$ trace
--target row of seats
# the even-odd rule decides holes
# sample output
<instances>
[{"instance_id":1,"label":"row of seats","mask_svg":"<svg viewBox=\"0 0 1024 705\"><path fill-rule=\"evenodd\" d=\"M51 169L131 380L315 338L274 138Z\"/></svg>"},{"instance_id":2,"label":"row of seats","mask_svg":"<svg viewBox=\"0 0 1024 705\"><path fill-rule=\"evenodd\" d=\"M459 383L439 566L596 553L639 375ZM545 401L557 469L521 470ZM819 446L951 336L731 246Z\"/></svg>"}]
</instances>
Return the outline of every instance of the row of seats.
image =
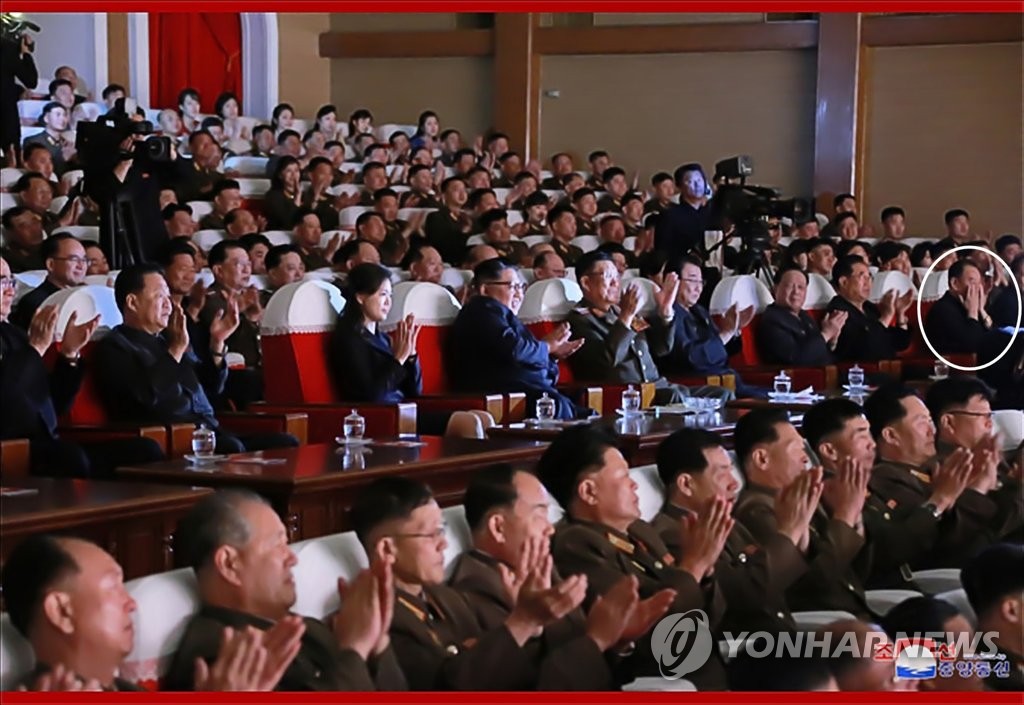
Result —
<instances>
[{"instance_id":1,"label":"row of seats","mask_svg":"<svg viewBox=\"0 0 1024 705\"><path fill-rule=\"evenodd\" d=\"M147 688L158 689L161 678L165 675L189 620L199 609L197 584L192 570L186 568L131 580L125 587L139 606L135 614L135 643L122 668L120 677ZM297 593L294 613L322 620L338 608L337 577L342 576L351 581L368 563L365 552L352 531L294 543L291 547L298 560L293 572ZM30 645L11 627L8 617L4 613L0 635L0 688L10 689L33 667ZM974 617L960 584L958 569L914 572L913 578L921 588L953 603L974 623ZM471 535L462 505L443 509L447 544L445 555L445 573L449 576L457 557L471 547ZM651 520L664 502L664 490L654 465L632 468L630 474L637 484L642 519ZM867 592L869 606L882 615L901 601L921 594L911 590L883 590ZM794 612L798 628L817 629L839 619L853 618L847 612ZM563 510L549 497L549 519L555 524L562 518ZM660 678L635 685L637 689L657 689L671 685Z\"/></svg>"}]
</instances>

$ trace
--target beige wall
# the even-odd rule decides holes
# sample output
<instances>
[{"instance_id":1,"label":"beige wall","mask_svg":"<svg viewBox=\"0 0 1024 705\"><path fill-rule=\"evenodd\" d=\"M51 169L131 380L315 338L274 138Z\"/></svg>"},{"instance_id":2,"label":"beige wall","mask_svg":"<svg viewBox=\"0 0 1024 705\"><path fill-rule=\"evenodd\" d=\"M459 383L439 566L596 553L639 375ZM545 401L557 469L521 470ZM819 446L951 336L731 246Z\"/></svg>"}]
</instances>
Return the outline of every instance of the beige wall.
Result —
<instances>
[{"instance_id":1,"label":"beige wall","mask_svg":"<svg viewBox=\"0 0 1024 705\"><path fill-rule=\"evenodd\" d=\"M456 28L458 21L456 13L331 13L331 31L402 31L425 30L447 30Z\"/></svg>"},{"instance_id":2,"label":"beige wall","mask_svg":"<svg viewBox=\"0 0 1024 705\"><path fill-rule=\"evenodd\" d=\"M279 50L279 100L293 104L298 117L312 118L319 106L329 102L331 93L331 61L319 57L319 35L331 29L331 15L324 13L278 13Z\"/></svg>"},{"instance_id":3,"label":"beige wall","mask_svg":"<svg viewBox=\"0 0 1024 705\"><path fill-rule=\"evenodd\" d=\"M942 215L948 208L963 207L970 212L976 233L1024 232L1024 202L1022 124L1022 44L996 44L927 47L878 48L871 52L867 85L866 152L864 212L874 221L883 206L897 203L907 210L908 230L916 235L943 233Z\"/></svg>"},{"instance_id":4,"label":"beige wall","mask_svg":"<svg viewBox=\"0 0 1024 705\"><path fill-rule=\"evenodd\" d=\"M339 120L357 108L364 107L373 112L375 124L393 123L414 124L421 111L429 109L439 114L443 127L453 127L460 130L468 140L490 128L492 109L492 61L488 58L449 58L423 59L409 58L405 59L336 59L331 61L332 101L339 109Z\"/></svg>"},{"instance_id":5,"label":"beige wall","mask_svg":"<svg viewBox=\"0 0 1024 705\"><path fill-rule=\"evenodd\" d=\"M786 195L809 195L812 184L816 56L810 50L633 56L553 56L542 59L542 90L560 90L561 98L541 98L541 153L545 159L561 149L573 153L582 168L587 151L603 147L627 170L640 170L642 183L658 170L671 171L683 162L700 161L709 172L718 160L738 154L748 154L755 160L755 183L782 187Z\"/></svg>"},{"instance_id":6,"label":"beige wall","mask_svg":"<svg viewBox=\"0 0 1024 705\"><path fill-rule=\"evenodd\" d=\"M593 13L593 25L598 26L656 25L694 24L740 22L759 22L764 21L765 17L764 13Z\"/></svg>"}]
</instances>

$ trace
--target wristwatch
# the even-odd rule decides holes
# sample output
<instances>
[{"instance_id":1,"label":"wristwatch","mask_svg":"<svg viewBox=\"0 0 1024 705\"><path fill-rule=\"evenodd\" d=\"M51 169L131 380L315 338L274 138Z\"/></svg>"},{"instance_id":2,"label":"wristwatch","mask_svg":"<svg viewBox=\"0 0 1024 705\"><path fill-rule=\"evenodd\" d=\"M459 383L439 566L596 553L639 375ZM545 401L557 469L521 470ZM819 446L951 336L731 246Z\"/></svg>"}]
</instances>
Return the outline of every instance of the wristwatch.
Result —
<instances>
[{"instance_id":1,"label":"wristwatch","mask_svg":"<svg viewBox=\"0 0 1024 705\"><path fill-rule=\"evenodd\" d=\"M936 520L941 519L943 512L944 511L940 510L936 504L932 502L927 502L922 505L923 508L927 510L933 515Z\"/></svg>"}]
</instances>

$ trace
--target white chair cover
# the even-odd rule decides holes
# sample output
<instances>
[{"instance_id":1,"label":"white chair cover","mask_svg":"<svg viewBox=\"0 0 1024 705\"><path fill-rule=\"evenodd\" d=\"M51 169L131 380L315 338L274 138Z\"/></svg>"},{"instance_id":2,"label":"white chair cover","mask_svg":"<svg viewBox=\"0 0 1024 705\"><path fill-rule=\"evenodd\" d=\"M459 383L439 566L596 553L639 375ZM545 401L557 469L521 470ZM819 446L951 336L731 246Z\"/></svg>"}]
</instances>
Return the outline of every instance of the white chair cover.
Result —
<instances>
[{"instance_id":1,"label":"white chair cover","mask_svg":"<svg viewBox=\"0 0 1024 705\"><path fill-rule=\"evenodd\" d=\"M725 277L719 282L712 293L709 304L709 313L713 315L724 314L735 303L740 311L752 305L756 313L762 312L767 306L773 302L773 298L767 286L752 275L734 275Z\"/></svg>"},{"instance_id":2,"label":"white chair cover","mask_svg":"<svg viewBox=\"0 0 1024 705\"><path fill-rule=\"evenodd\" d=\"M337 316L344 308L345 300L338 288L327 282L318 280L310 280L291 283L282 287L275 292L268 303L263 316L261 327L262 335L285 335L293 333L318 333L333 330Z\"/></svg>"},{"instance_id":3,"label":"white chair cover","mask_svg":"<svg viewBox=\"0 0 1024 705\"><path fill-rule=\"evenodd\" d=\"M443 326L453 323L460 309L460 305L453 295L446 289L439 285L427 282L404 281L393 286L393 304L386 319L381 326L382 331L389 332L397 327L397 323L412 313L418 323L430 326Z\"/></svg>"}]
</instances>

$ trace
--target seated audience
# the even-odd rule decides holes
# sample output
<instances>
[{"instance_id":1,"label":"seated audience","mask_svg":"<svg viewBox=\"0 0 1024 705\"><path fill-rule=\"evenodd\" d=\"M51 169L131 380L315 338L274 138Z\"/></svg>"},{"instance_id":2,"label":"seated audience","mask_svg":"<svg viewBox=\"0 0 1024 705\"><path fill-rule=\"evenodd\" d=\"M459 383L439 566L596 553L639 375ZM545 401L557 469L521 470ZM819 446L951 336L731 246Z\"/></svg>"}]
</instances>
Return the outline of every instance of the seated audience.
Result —
<instances>
[{"instance_id":1,"label":"seated audience","mask_svg":"<svg viewBox=\"0 0 1024 705\"><path fill-rule=\"evenodd\" d=\"M619 167L609 167L601 176L606 194L598 202L598 213L613 212L622 213L622 201L629 190L625 171Z\"/></svg>"},{"instance_id":2,"label":"seated audience","mask_svg":"<svg viewBox=\"0 0 1024 705\"><path fill-rule=\"evenodd\" d=\"M925 318L924 330L931 345L940 353L977 353L982 340L993 321L985 309L986 295L984 289L982 272L974 262L965 259L955 261L948 271L949 290L932 305Z\"/></svg>"},{"instance_id":3,"label":"seated audience","mask_svg":"<svg viewBox=\"0 0 1024 705\"><path fill-rule=\"evenodd\" d=\"M283 286L302 280L305 274L305 269L301 257L301 252L293 245L288 244L271 247L265 258L267 282L267 288L260 292L260 302L263 308L267 306L273 294Z\"/></svg>"},{"instance_id":4,"label":"seated audience","mask_svg":"<svg viewBox=\"0 0 1024 705\"><path fill-rule=\"evenodd\" d=\"M294 226L296 211L300 208L302 200L301 184L301 169L297 159L290 156L283 156L276 162L271 178L271 187L263 197L263 211L267 221L267 228L275 230L289 229Z\"/></svg>"},{"instance_id":5,"label":"seated audience","mask_svg":"<svg viewBox=\"0 0 1024 705\"><path fill-rule=\"evenodd\" d=\"M249 254L251 273L254 275L267 275L265 258L272 245L269 239L265 236L254 232L241 236L236 242Z\"/></svg>"},{"instance_id":6,"label":"seated audience","mask_svg":"<svg viewBox=\"0 0 1024 705\"><path fill-rule=\"evenodd\" d=\"M575 212L577 225L577 235L597 235L597 222L595 218L597 214L597 202L594 190L586 187L574 191L570 197L573 208Z\"/></svg>"},{"instance_id":7,"label":"seated audience","mask_svg":"<svg viewBox=\"0 0 1024 705\"><path fill-rule=\"evenodd\" d=\"M512 239L511 230L508 225L507 213L504 209L496 208L482 214L479 219L479 224L482 230L482 235L484 243L492 247L498 252L499 256L518 266L527 266L531 263L528 247L520 241Z\"/></svg>"},{"instance_id":8,"label":"seated audience","mask_svg":"<svg viewBox=\"0 0 1024 705\"><path fill-rule=\"evenodd\" d=\"M1022 663L1021 645L1024 641L1024 620L1021 615L1024 610L1024 547L1019 543L1000 543L984 549L968 561L961 572L960 580L977 620L977 632L982 633L994 633L994 643L1009 664L1001 675L995 663L984 683L986 689L1000 691L1024 691L1024 671Z\"/></svg>"},{"instance_id":9,"label":"seated audience","mask_svg":"<svg viewBox=\"0 0 1024 705\"><path fill-rule=\"evenodd\" d=\"M322 230L319 218L316 213L307 207L301 207L294 210L292 225L292 243L298 248L306 270L310 271L330 267L334 255L341 246L341 234L337 232L325 246L321 246Z\"/></svg>"},{"instance_id":10,"label":"seated audience","mask_svg":"<svg viewBox=\"0 0 1024 705\"><path fill-rule=\"evenodd\" d=\"M69 233L57 233L44 240L40 251L44 261L46 270L46 277L40 285L27 293L18 301L10 318L11 322L27 331L36 312L46 299L65 288L80 286L84 283L87 269L86 252L81 242Z\"/></svg>"},{"instance_id":11,"label":"seated audience","mask_svg":"<svg viewBox=\"0 0 1024 705\"><path fill-rule=\"evenodd\" d=\"M566 175L574 172L574 168L572 156L565 152L561 152L551 156L551 175L543 180L541 187L546 190L561 190L562 187L561 178Z\"/></svg>"},{"instance_id":12,"label":"seated audience","mask_svg":"<svg viewBox=\"0 0 1024 705\"><path fill-rule=\"evenodd\" d=\"M40 145L46 149L50 155L53 167L58 176L73 168L78 168L75 160L77 155L74 141L67 136L72 133L65 133L68 129L71 108L65 106L58 102L52 101L45 105L41 114L40 121L44 128L42 132L27 138L23 142L23 148L26 159L28 155L28 149L30 145Z\"/></svg>"},{"instance_id":13,"label":"seated audience","mask_svg":"<svg viewBox=\"0 0 1024 705\"><path fill-rule=\"evenodd\" d=\"M860 234L860 227L856 212L845 211L837 214L832 223L834 230L840 241L852 241L857 240Z\"/></svg>"},{"instance_id":14,"label":"seated audience","mask_svg":"<svg viewBox=\"0 0 1024 705\"><path fill-rule=\"evenodd\" d=\"M400 208L439 208L441 204L434 192L434 175L429 167L422 165L414 165L408 169L407 179L410 189L401 196L399 203Z\"/></svg>"},{"instance_id":15,"label":"seated audience","mask_svg":"<svg viewBox=\"0 0 1024 705\"><path fill-rule=\"evenodd\" d=\"M193 219L193 211L190 205L173 203L163 207L161 215L169 238L191 238L198 229L198 225Z\"/></svg>"},{"instance_id":16,"label":"seated audience","mask_svg":"<svg viewBox=\"0 0 1024 705\"><path fill-rule=\"evenodd\" d=\"M890 240L897 241L903 239L906 230L905 219L905 212L900 206L887 206L881 211L880 218L882 226L882 241Z\"/></svg>"},{"instance_id":17,"label":"seated audience","mask_svg":"<svg viewBox=\"0 0 1024 705\"><path fill-rule=\"evenodd\" d=\"M440 285L444 267L444 263L437 249L429 245L424 244L412 248L404 263L405 267L409 272L411 281L434 283Z\"/></svg>"},{"instance_id":18,"label":"seated audience","mask_svg":"<svg viewBox=\"0 0 1024 705\"><path fill-rule=\"evenodd\" d=\"M238 181L231 179L223 179L215 184L211 192L213 199L213 210L199 221L199 229L206 229L221 230L225 229L225 217L232 211L242 206L242 200Z\"/></svg>"},{"instance_id":19,"label":"seated audience","mask_svg":"<svg viewBox=\"0 0 1024 705\"><path fill-rule=\"evenodd\" d=\"M947 211L944 215L944 221L946 228L946 237L940 243L945 246L957 246L966 244L975 239L970 232L970 215L965 209L956 208Z\"/></svg>"},{"instance_id":20,"label":"seated audience","mask_svg":"<svg viewBox=\"0 0 1024 705\"><path fill-rule=\"evenodd\" d=\"M910 276L912 267L910 258L911 248L904 244L892 240L880 242L874 249L874 257L880 271L898 271Z\"/></svg>"},{"instance_id":21,"label":"seated audience","mask_svg":"<svg viewBox=\"0 0 1024 705\"><path fill-rule=\"evenodd\" d=\"M525 392L527 396L527 414L535 416L535 401L545 393L556 402L556 418L565 419L590 416L590 411L578 405L554 388L558 380L558 359L569 357L583 345L583 340L570 340L570 330L566 322L539 341L517 317L525 286L519 279L517 269L500 258L480 262L474 270L473 286L475 293L460 310L448 336L447 373L455 391L491 393Z\"/></svg>"},{"instance_id":22,"label":"seated audience","mask_svg":"<svg viewBox=\"0 0 1024 705\"><path fill-rule=\"evenodd\" d=\"M561 257L552 250L543 252L534 257L533 265L534 281L540 281L548 279L562 278L566 278L566 267L564 262Z\"/></svg>"},{"instance_id":23,"label":"seated audience","mask_svg":"<svg viewBox=\"0 0 1024 705\"><path fill-rule=\"evenodd\" d=\"M1012 234L1005 234L996 239L993 246L994 251L1005 263L1010 264L1018 256L1024 252L1020 237Z\"/></svg>"},{"instance_id":24,"label":"seated audience","mask_svg":"<svg viewBox=\"0 0 1024 705\"><path fill-rule=\"evenodd\" d=\"M590 167L591 174L585 185L595 191L599 191L604 190L604 184L602 180L603 172L614 165L607 151L603 150L594 150L588 156L588 160Z\"/></svg>"},{"instance_id":25,"label":"seated audience","mask_svg":"<svg viewBox=\"0 0 1024 705\"><path fill-rule=\"evenodd\" d=\"M471 233L473 225L472 218L463 210L467 202L468 194L464 180L452 176L443 181L441 187L441 205L437 211L428 215L425 221L425 239L439 252L446 263L456 265L460 263L465 253L467 239Z\"/></svg>"},{"instance_id":26,"label":"seated audience","mask_svg":"<svg viewBox=\"0 0 1024 705\"><path fill-rule=\"evenodd\" d=\"M265 499L246 490L221 490L200 500L179 523L177 542L186 563L194 570L199 589L200 611L189 620L165 679L168 690L191 690L194 673L207 671L204 665L214 660L223 634L261 632L268 651L264 669L274 671L275 679L264 679L264 689L288 691L403 690L406 683L388 641L388 632L391 610L384 605L393 599L392 565L375 562L373 569L363 571L344 592L341 608L325 622L291 613L297 595L292 572L297 560L289 545L284 525Z\"/></svg>"},{"instance_id":27,"label":"seated audience","mask_svg":"<svg viewBox=\"0 0 1024 705\"><path fill-rule=\"evenodd\" d=\"M560 256L567 266L574 266L577 260L583 255L583 251L577 246L572 244L573 239L577 236L577 221L572 208L557 206L550 210L547 216L547 222L552 234L551 244L555 252Z\"/></svg>"},{"instance_id":28,"label":"seated audience","mask_svg":"<svg viewBox=\"0 0 1024 705\"><path fill-rule=\"evenodd\" d=\"M12 193L18 194L20 205L38 216L41 220L42 228L48 236L60 227L73 224L70 210L60 215L49 210L56 192L54 184L37 172L26 172L18 180L11 189Z\"/></svg>"},{"instance_id":29,"label":"seated audience","mask_svg":"<svg viewBox=\"0 0 1024 705\"><path fill-rule=\"evenodd\" d=\"M793 266L780 270L774 294L774 301L765 308L758 323L756 339L760 356L765 363L812 367L828 365L833 362L832 350L844 326L849 314L839 309L823 317L820 328L804 309L808 282L807 274Z\"/></svg>"},{"instance_id":30,"label":"seated audience","mask_svg":"<svg viewBox=\"0 0 1024 705\"><path fill-rule=\"evenodd\" d=\"M873 361L895 359L898 352L907 348L911 340L908 321L908 311L914 301L915 292L911 289L898 297L895 288L887 291L877 305L869 301L872 287L872 277L866 262L858 256L850 255L838 261L832 271L837 294L828 305L826 316L840 310L848 314L833 350L839 360L858 361Z\"/></svg>"},{"instance_id":31,"label":"seated audience","mask_svg":"<svg viewBox=\"0 0 1024 705\"><path fill-rule=\"evenodd\" d=\"M45 263L41 251L41 246L45 235L40 216L23 206L13 206L2 213L4 243L0 252L14 273L45 269Z\"/></svg>"},{"instance_id":32,"label":"seated audience","mask_svg":"<svg viewBox=\"0 0 1024 705\"><path fill-rule=\"evenodd\" d=\"M994 288L988 299L987 313L991 316L993 327L1016 327L1018 323L1018 315L1021 311L1017 296L1017 290L1024 292L1024 254L1019 254L1007 263L1009 263L1011 272L1016 282L1016 288L1011 280L1005 285ZM1022 315L1020 323L1024 324L1024 315Z\"/></svg>"},{"instance_id":33,"label":"seated audience","mask_svg":"<svg viewBox=\"0 0 1024 705\"><path fill-rule=\"evenodd\" d=\"M826 238L819 238L808 241L807 264L807 269L808 273L818 274L825 277L830 280L832 279L833 270L837 259L835 255L835 247L832 241Z\"/></svg>"},{"instance_id":34,"label":"seated audience","mask_svg":"<svg viewBox=\"0 0 1024 705\"><path fill-rule=\"evenodd\" d=\"M674 198L678 193L675 183L671 175L666 172L657 172L651 179L651 185L653 189L653 197L644 203L644 213L662 213L675 206Z\"/></svg>"},{"instance_id":35,"label":"seated audience","mask_svg":"<svg viewBox=\"0 0 1024 705\"><path fill-rule=\"evenodd\" d=\"M86 276L101 275L106 275L110 273L110 266L103 248L98 243L87 241L83 243L85 248L87 265Z\"/></svg>"},{"instance_id":36,"label":"seated audience","mask_svg":"<svg viewBox=\"0 0 1024 705\"><path fill-rule=\"evenodd\" d=\"M158 266L144 264L131 266L121 271L115 284L115 297L124 322L111 330L96 346L95 359L98 387L107 413L115 421L203 424L217 433L216 446L218 454L298 445L297 439L287 434L268 434L239 438L222 429L200 380L198 367L210 364L223 365L225 351L223 342L211 330L209 356L206 363L191 348L183 310L180 306L172 306L170 292Z\"/></svg>"}]
</instances>

